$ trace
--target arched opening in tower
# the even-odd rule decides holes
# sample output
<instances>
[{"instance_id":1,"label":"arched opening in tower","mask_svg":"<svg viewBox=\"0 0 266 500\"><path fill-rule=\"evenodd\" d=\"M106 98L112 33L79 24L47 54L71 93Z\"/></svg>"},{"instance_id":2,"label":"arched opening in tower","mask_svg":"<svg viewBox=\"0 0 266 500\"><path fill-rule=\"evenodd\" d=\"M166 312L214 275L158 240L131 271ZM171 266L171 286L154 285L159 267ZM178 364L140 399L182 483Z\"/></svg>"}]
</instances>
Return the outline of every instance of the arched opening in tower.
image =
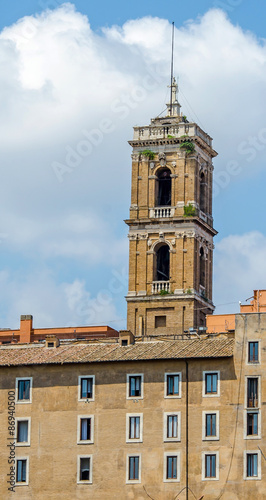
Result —
<instances>
[{"instance_id":1,"label":"arched opening in tower","mask_svg":"<svg viewBox=\"0 0 266 500\"><path fill-rule=\"evenodd\" d=\"M167 244L163 244L157 248L155 257L156 257L155 275L154 277L155 281L169 281L169 274L170 260L169 247Z\"/></svg>"},{"instance_id":2,"label":"arched opening in tower","mask_svg":"<svg viewBox=\"0 0 266 500\"><path fill-rule=\"evenodd\" d=\"M206 179L204 174L202 171L200 178L200 210L204 212L206 212L206 194L207 188Z\"/></svg>"},{"instance_id":3,"label":"arched opening in tower","mask_svg":"<svg viewBox=\"0 0 266 500\"><path fill-rule=\"evenodd\" d=\"M171 176L170 178L171 173L169 169L167 168L161 168L157 173L156 192L157 190L156 197L156 206L170 206L171 204Z\"/></svg>"},{"instance_id":4,"label":"arched opening in tower","mask_svg":"<svg viewBox=\"0 0 266 500\"><path fill-rule=\"evenodd\" d=\"M202 247L200 250L200 285L205 288L205 268L206 260L205 262L204 251Z\"/></svg>"}]
</instances>

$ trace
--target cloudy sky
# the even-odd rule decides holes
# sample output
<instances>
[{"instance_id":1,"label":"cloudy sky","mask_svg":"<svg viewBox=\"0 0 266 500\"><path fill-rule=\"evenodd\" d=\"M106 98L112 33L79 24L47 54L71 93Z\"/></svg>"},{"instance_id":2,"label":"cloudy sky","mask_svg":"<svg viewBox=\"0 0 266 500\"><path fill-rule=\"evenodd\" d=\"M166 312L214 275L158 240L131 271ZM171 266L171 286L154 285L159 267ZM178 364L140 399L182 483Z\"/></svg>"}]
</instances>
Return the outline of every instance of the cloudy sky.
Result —
<instances>
[{"instance_id":1,"label":"cloudy sky","mask_svg":"<svg viewBox=\"0 0 266 500\"><path fill-rule=\"evenodd\" d=\"M95 324L106 324L118 328L125 328L128 255L127 229L122 220L129 216L131 152L127 141L131 139L133 125L144 125L164 110L169 82L171 23L175 20L175 73L179 80L182 111L189 119L197 121L214 139L213 144L219 155L215 160L214 203L215 228L220 232L215 239L214 298L217 313L238 312L238 301L245 301L255 288L266 288L266 238L265 215L266 147L266 63L265 26L266 4L261 0L251 3L246 0L168 2L166 7L159 1L112 3L80 0L70 3L53 0L14 0L0 3L0 173L0 327L17 328L20 314L33 314L35 327Z\"/></svg>"}]
</instances>

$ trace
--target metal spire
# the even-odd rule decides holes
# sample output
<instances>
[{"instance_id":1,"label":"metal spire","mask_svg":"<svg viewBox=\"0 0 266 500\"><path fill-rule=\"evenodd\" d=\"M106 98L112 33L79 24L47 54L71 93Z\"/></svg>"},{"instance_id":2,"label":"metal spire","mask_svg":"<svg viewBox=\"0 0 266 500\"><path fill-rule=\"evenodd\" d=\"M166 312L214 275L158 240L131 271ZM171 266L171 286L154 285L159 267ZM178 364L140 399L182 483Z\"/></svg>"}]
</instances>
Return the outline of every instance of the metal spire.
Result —
<instances>
[{"instance_id":1,"label":"metal spire","mask_svg":"<svg viewBox=\"0 0 266 500\"><path fill-rule=\"evenodd\" d=\"M172 116L172 112L173 96L172 88L173 86L173 66L174 48L174 22L172 22L172 47L171 64L171 74L170 91L170 116Z\"/></svg>"}]
</instances>

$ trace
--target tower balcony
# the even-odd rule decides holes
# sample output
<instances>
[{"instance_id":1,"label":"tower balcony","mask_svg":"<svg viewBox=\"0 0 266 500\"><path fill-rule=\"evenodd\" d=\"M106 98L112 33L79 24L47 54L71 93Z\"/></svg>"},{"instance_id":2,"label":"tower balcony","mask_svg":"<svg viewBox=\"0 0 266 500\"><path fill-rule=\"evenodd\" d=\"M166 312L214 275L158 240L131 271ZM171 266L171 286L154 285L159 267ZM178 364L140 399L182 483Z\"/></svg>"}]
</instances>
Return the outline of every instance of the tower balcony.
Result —
<instances>
[{"instance_id":1,"label":"tower balcony","mask_svg":"<svg viewBox=\"0 0 266 500\"><path fill-rule=\"evenodd\" d=\"M161 206L159 207L155 207L151 209L149 214L150 218L156 218L154 219L163 218L168 218L173 217L175 212L175 208L167 206Z\"/></svg>"},{"instance_id":2,"label":"tower balcony","mask_svg":"<svg viewBox=\"0 0 266 500\"><path fill-rule=\"evenodd\" d=\"M170 293L170 282L168 281L153 281L152 284L152 294L160 294L160 292L163 292Z\"/></svg>"}]
</instances>

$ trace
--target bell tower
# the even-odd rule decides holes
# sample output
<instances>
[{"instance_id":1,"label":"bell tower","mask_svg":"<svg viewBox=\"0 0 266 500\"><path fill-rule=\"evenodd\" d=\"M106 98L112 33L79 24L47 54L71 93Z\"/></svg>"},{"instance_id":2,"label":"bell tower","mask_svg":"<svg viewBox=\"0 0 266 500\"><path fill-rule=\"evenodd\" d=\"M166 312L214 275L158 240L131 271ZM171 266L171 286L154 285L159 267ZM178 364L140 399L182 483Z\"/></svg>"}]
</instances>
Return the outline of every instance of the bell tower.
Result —
<instances>
[{"instance_id":1,"label":"bell tower","mask_svg":"<svg viewBox=\"0 0 266 500\"><path fill-rule=\"evenodd\" d=\"M128 328L135 336L170 335L179 335L190 328L204 326L206 314L211 314L214 309L212 297L213 236L218 233L213 229L212 206L212 160L217 154L212 147L212 139L196 123L190 122L180 112L180 105L177 98L178 85L173 77L171 84L171 104L167 104L166 116L152 119L150 125L142 127L134 127L134 138L129 143L132 147L132 176L130 218L125 221L129 227L129 290L126 298L128 309Z\"/></svg>"}]
</instances>

